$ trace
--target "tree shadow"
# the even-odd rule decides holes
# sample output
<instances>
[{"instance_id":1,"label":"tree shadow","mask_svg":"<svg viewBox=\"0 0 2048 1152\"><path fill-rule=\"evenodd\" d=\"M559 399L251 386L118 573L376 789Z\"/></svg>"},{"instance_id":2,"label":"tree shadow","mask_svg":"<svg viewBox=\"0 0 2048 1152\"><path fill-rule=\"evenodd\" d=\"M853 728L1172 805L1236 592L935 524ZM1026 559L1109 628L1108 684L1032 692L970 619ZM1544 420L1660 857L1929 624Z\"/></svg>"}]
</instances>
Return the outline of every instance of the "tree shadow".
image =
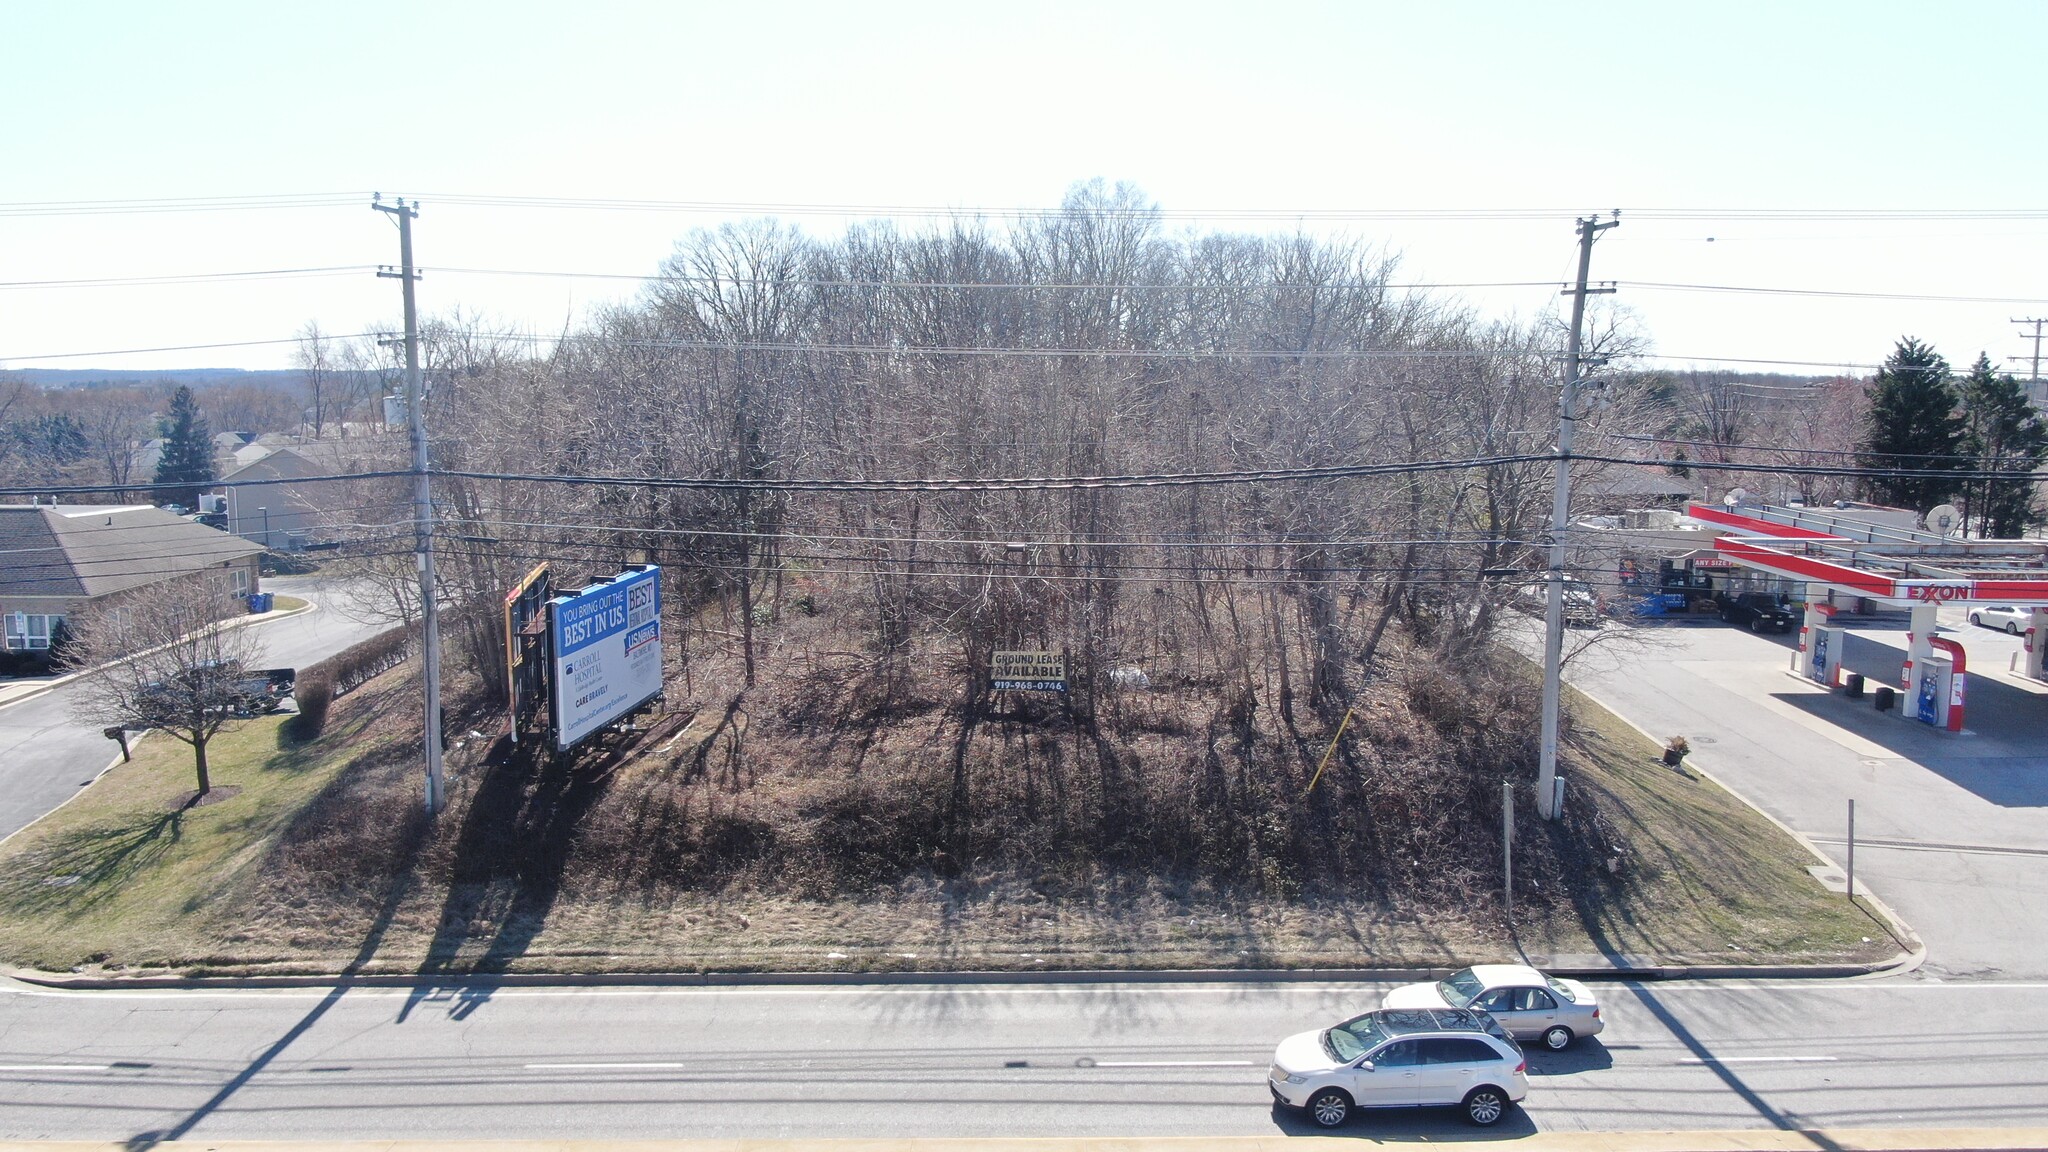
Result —
<instances>
[{"instance_id":1,"label":"tree shadow","mask_svg":"<svg viewBox=\"0 0 2048 1152\"><path fill-rule=\"evenodd\" d=\"M48 848L19 863L7 885L14 890L10 902L19 912L36 913L62 909L80 910L96 906L122 890L126 884L155 865L181 841L185 805L171 811L139 814L120 824L91 826L64 833Z\"/></svg>"},{"instance_id":2,"label":"tree shadow","mask_svg":"<svg viewBox=\"0 0 2048 1152\"><path fill-rule=\"evenodd\" d=\"M181 1140L277 1059L294 1042L313 1028L356 984L355 976L375 955L398 910L414 885L414 870L407 868L394 872L378 912L357 951L329 992L287 1031L228 1080L215 1093L172 1127L135 1134L122 1144L130 1152L144 1152L165 1143ZM408 830L409 847L416 851L426 825L421 821Z\"/></svg>"},{"instance_id":3,"label":"tree shadow","mask_svg":"<svg viewBox=\"0 0 2048 1152\"><path fill-rule=\"evenodd\" d=\"M614 750L583 757L552 756L536 748L483 769L455 844L448 893L417 981L398 1018L401 1022L422 1002L452 991L456 1001L451 1017L461 1020L488 1001L496 988L492 981L475 979L505 973L528 949L544 927L560 891L569 856L585 816L607 793L622 759ZM480 952L472 950L480 924L490 936Z\"/></svg>"}]
</instances>

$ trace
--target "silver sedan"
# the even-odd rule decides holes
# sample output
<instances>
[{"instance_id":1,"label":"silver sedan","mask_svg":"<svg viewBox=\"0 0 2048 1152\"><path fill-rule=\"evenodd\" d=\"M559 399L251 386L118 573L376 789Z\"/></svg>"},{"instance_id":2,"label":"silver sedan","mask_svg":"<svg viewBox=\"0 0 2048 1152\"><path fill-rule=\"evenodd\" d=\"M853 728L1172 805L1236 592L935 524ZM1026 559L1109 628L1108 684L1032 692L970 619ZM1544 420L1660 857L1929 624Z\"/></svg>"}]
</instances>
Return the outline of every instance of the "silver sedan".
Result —
<instances>
[{"instance_id":1,"label":"silver sedan","mask_svg":"<svg viewBox=\"0 0 2048 1152\"><path fill-rule=\"evenodd\" d=\"M1486 1011L1517 1039L1539 1039L1549 1050L1561 1050L1580 1037L1595 1035L1604 1028L1596 998L1582 982L1551 977L1527 965L1479 965L1456 972L1440 982L1403 985L1384 995L1382 1008L1466 1007Z\"/></svg>"}]
</instances>

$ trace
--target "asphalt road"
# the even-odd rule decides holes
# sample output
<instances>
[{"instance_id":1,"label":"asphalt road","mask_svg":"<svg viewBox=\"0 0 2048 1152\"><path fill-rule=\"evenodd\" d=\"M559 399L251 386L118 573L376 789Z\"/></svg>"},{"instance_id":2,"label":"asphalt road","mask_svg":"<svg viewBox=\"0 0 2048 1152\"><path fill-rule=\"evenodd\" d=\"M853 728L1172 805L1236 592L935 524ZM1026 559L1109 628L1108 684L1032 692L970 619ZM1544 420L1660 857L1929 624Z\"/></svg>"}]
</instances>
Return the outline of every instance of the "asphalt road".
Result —
<instances>
[{"instance_id":1,"label":"asphalt road","mask_svg":"<svg viewBox=\"0 0 2048 1152\"><path fill-rule=\"evenodd\" d=\"M72 713L74 693L62 684L50 692L0 708L0 839L8 836L66 801L118 757L118 748L101 734L105 724L79 722ZM316 610L255 625L262 640L265 660L270 666L303 666L332 655L386 627L353 618L338 591L317 576L272 578L264 582L264 590L308 599L318 605Z\"/></svg>"},{"instance_id":2,"label":"asphalt road","mask_svg":"<svg viewBox=\"0 0 2048 1152\"><path fill-rule=\"evenodd\" d=\"M0 990L0 1138L362 1138L1251 1135L1309 1131L1298 1116L1271 1108L1262 1080L1276 1040L1372 1004L1384 986L1214 984L1182 986L903 986L444 991L91 992ZM1530 1053L1530 1101L1503 1123L1502 1132L1814 1127L1957 1127L2048 1123L2048 984L1903 980L1829 984L1597 984L1608 1032L1559 1054ZM1351 1125L1357 1134L1420 1136L1470 1131L1452 1112L1375 1113Z\"/></svg>"},{"instance_id":3,"label":"asphalt road","mask_svg":"<svg viewBox=\"0 0 2048 1152\"><path fill-rule=\"evenodd\" d=\"M1786 673L1796 637L1757 636L1716 623L1653 630L1646 640L1602 640L1575 658L1566 677L1660 738L1684 734L1694 747L1693 761L1791 827L1807 835L1839 863L1846 863L1847 801L1856 799L1857 884L1890 904L1928 945L1927 971L1951 977L2048 978L2048 951L2038 926L2048 922L2048 688L2006 673L2019 640L1966 624L1960 610L1944 609L1942 634L1962 642L1971 661L1964 735L1946 733L1819 689ZM1846 665L1877 683L1897 684L1906 644L1902 620L1856 626L1847 639Z\"/></svg>"}]
</instances>

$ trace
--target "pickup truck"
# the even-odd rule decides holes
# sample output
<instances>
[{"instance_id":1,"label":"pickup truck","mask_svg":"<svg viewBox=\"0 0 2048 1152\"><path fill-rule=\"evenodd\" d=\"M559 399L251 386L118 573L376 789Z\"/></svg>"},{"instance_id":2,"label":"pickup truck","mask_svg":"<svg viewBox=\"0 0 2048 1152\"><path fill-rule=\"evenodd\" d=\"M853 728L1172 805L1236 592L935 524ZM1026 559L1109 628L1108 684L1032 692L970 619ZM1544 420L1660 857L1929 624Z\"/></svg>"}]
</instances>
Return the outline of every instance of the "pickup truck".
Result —
<instances>
[{"instance_id":1,"label":"pickup truck","mask_svg":"<svg viewBox=\"0 0 2048 1152\"><path fill-rule=\"evenodd\" d=\"M139 701L141 715L125 724L131 731L161 726L165 718L177 718L193 705L195 693L213 700L213 706L240 717L278 711L284 698L294 693L296 674L295 668L247 669L236 663L193 668L171 682L151 684L143 690Z\"/></svg>"},{"instance_id":2,"label":"pickup truck","mask_svg":"<svg viewBox=\"0 0 2048 1152\"><path fill-rule=\"evenodd\" d=\"M1715 597L1720 607L1720 618L1723 622L1747 627L1753 632L1773 631L1783 633L1792 631L1798 620L1783 596L1774 593L1751 591L1732 596L1725 594Z\"/></svg>"}]
</instances>

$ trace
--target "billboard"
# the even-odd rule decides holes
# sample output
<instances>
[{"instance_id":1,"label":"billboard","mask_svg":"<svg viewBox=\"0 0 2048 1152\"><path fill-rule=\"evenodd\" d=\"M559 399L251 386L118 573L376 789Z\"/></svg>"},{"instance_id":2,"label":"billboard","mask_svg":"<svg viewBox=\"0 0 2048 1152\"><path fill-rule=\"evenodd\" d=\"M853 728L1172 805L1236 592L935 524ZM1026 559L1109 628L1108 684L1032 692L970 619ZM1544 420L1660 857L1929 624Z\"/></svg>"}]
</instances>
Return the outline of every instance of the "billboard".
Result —
<instances>
[{"instance_id":1,"label":"billboard","mask_svg":"<svg viewBox=\"0 0 2048 1152\"><path fill-rule=\"evenodd\" d=\"M591 733L619 719L662 692L660 569L650 565L548 602L548 611L553 667L550 687L557 749L569 749Z\"/></svg>"},{"instance_id":2,"label":"billboard","mask_svg":"<svg viewBox=\"0 0 2048 1152\"><path fill-rule=\"evenodd\" d=\"M1042 691L1067 692L1066 657L1064 653L1029 651L999 651L992 652L990 689L1000 691Z\"/></svg>"},{"instance_id":3,"label":"billboard","mask_svg":"<svg viewBox=\"0 0 2048 1152\"><path fill-rule=\"evenodd\" d=\"M541 562L507 593L504 602L504 615L509 724L507 732L514 743L518 742L520 728L538 712L546 681L544 663L541 659L546 601L553 597L548 562Z\"/></svg>"}]
</instances>

